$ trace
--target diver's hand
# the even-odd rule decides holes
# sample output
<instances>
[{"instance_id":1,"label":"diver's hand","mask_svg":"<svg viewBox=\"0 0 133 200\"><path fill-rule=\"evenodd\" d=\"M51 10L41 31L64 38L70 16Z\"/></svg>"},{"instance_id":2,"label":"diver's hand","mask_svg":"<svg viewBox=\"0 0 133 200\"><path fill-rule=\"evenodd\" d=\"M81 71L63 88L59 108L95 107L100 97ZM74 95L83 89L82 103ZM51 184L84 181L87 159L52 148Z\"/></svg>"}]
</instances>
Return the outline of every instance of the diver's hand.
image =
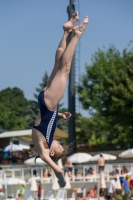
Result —
<instances>
[{"instance_id":1,"label":"diver's hand","mask_svg":"<svg viewBox=\"0 0 133 200\"><path fill-rule=\"evenodd\" d=\"M65 187L66 183L64 178L63 173L62 171L58 172L55 172L56 177L58 178L58 182L60 186L61 187Z\"/></svg>"},{"instance_id":2,"label":"diver's hand","mask_svg":"<svg viewBox=\"0 0 133 200\"><path fill-rule=\"evenodd\" d=\"M62 116L63 119L65 120L69 120L72 115L70 112L64 112Z\"/></svg>"},{"instance_id":3,"label":"diver's hand","mask_svg":"<svg viewBox=\"0 0 133 200\"><path fill-rule=\"evenodd\" d=\"M69 120L72 115L70 112L65 112L63 113L58 113L58 117L65 120Z\"/></svg>"}]
</instances>

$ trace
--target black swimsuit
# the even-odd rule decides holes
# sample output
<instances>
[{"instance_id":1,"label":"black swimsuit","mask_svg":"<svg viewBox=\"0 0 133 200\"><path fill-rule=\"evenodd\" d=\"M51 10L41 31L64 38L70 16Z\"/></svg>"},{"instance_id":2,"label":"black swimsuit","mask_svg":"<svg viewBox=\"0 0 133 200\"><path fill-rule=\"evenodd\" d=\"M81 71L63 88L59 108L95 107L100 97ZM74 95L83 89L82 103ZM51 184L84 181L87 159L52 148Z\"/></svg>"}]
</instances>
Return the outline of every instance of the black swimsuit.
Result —
<instances>
[{"instance_id":1,"label":"black swimsuit","mask_svg":"<svg viewBox=\"0 0 133 200\"><path fill-rule=\"evenodd\" d=\"M58 115L58 107L54 110L56 111L50 111L46 106L44 100L44 91L41 91L38 97L39 109L40 107L41 120L40 124L37 126L34 125L33 128L34 128L41 132L46 139L47 143L49 147L49 149L51 145L53 140L54 134L56 127L56 123Z\"/></svg>"}]
</instances>

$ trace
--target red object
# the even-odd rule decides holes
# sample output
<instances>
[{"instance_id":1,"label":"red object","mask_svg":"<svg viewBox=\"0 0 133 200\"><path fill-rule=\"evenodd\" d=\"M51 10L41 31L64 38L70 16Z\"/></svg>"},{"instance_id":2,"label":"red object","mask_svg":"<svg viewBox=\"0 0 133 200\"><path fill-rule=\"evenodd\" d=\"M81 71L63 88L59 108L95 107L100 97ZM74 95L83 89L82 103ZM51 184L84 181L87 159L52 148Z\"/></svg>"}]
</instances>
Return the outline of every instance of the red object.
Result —
<instances>
[{"instance_id":1,"label":"red object","mask_svg":"<svg viewBox=\"0 0 133 200\"><path fill-rule=\"evenodd\" d=\"M133 180L130 180L130 186L133 186Z\"/></svg>"}]
</instances>

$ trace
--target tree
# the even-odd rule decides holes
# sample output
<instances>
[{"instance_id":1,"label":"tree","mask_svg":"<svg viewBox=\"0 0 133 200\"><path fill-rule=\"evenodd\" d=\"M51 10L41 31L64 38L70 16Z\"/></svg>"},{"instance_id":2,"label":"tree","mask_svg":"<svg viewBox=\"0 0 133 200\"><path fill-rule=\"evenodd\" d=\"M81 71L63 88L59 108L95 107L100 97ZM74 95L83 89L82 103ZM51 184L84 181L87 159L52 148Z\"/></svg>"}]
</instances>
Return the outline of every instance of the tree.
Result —
<instances>
[{"instance_id":1,"label":"tree","mask_svg":"<svg viewBox=\"0 0 133 200\"><path fill-rule=\"evenodd\" d=\"M13 88L7 88L1 91L0 92L0 127L4 129L13 130L15 130L27 128L26 119L26 118L28 114L28 104L29 104L28 100L24 97L24 93L19 88L15 87Z\"/></svg>"},{"instance_id":2,"label":"tree","mask_svg":"<svg viewBox=\"0 0 133 200\"><path fill-rule=\"evenodd\" d=\"M80 143L88 144L96 146L97 145L103 145L107 139L109 132L107 130L107 123L106 125L102 118L99 117L101 116L95 115L90 118L82 117L81 115L77 115L76 120L76 140L79 141L80 141ZM102 133L105 132L105 134Z\"/></svg>"},{"instance_id":3,"label":"tree","mask_svg":"<svg viewBox=\"0 0 133 200\"><path fill-rule=\"evenodd\" d=\"M47 72L46 70L42 79L42 83L40 83L38 88L35 89L37 93L37 95L35 92L34 96L37 101L38 97L38 94L46 87L49 77Z\"/></svg>"},{"instance_id":4,"label":"tree","mask_svg":"<svg viewBox=\"0 0 133 200\"><path fill-rule=\"evenodd\" d=\"M61 129L66 132L68 132L68 121L63 119L58 119L57 122L57 127ZM58 109L60 113L63 113L69 111L67 109L62 107L63 105L64 104L59 104L59 108Z\"/></svg>"},{"instance_id":5,"label":"tree","mask_svg":"<svg viewBox=\"0 0 133 200\"><path fill-rule=\"evenodd\" d=\"M102 118L103 123L105 123L108 128L107 131L109 130L109 134L107 140L116 145L122 146L126 148L131 146L131 139L133 135L133 127L132 123L133 119L133 97L132 99L133 93L133 48L128 49L124 49L122 55L113 45L107 50L105 49L104 51L99 49L93 56L91 61L93 61L91 65L85 67L86 71L86 74L82 76L81 80L81 84L82 85L78 86L79 99L84 109L89 109L91 116L97 115Z\"/></svg>"},{"instance_id":6,"label":"tree","mask_svg":"<svg viewBox=\"0 0 133 200\"><path fill-rule=\"evenodd\" d=\"M29 105L29 115L27 119L27 123L30 129L31 128L32 128L34 124L36 118L39 112L38 97L39 93L46 87L48 80L48 74L46 70L42 79L42 83L41 83L38 85L40 86L35 89L37 93L34 93L35 100L30 100Z\"/></svg>"}]
</instances>

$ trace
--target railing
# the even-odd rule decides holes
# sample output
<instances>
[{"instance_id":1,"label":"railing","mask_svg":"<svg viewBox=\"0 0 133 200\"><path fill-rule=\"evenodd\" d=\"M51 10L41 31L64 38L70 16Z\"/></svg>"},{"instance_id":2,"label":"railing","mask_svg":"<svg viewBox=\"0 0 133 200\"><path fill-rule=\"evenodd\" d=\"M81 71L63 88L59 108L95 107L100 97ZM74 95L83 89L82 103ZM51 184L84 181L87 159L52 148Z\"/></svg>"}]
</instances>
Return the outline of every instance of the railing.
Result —
<instances>
[{"instance_id":1,"label":"railing","mask_svg":"<svg viewBox=\"0 0 133 200\"><path fill-rule=\"evenodd\" d=\"M20 165L18 166L8 166L6 167L2 170L0 170L0 177L3 178L5 173L7 178L14 177L26 180L35 174L35 170L36 172L36 176L38 176L42 179L43 179L43 175L44 169L48 168L48 166L46 165L42 167L38 167L32 166L34 167L29 167L25 165ZM77 165L73 167L72 175L72 179L70 181L74 182L79 181L79 180L84 182L93 181L97 181L98 179L98 169L96 164L90 164L88 165ZM110 164L106 164L105 166L106 180L109 181L110 179L110 175L108 174L117 168L119 169L123 167L124 166L126 166L131 173L129 174L133 175L133 164L131 163L119 163L121 164L116 163L112 163ZM96 173L97 175L93 176L95 177L90 177L88 180L85 175L85 170L88 169L90 168L88 167L92 167ZM81 174L81 179L75 178L76 176L75 171L77 171L77 174Z\"/></svg>"}]
</instances>

